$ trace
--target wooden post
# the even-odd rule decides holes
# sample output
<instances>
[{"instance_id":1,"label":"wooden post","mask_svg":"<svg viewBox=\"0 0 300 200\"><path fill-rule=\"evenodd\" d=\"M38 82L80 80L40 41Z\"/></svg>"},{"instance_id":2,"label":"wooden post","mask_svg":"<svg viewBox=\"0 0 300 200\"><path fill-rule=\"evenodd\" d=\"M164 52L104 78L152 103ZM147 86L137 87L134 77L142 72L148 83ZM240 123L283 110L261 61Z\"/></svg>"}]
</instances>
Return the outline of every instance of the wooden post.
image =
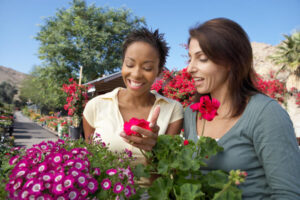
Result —
<instances>
[{"instance_id":1,"label":"wooden post","mask_svg":"<svg viewBox=\"0 0 300 200\"><path fill-rule=\"evenodd\" d=\"M82 66L80 66L80 72L79 81L79 85L81 85L82 73Z\"/></svg>"}]
</instances>

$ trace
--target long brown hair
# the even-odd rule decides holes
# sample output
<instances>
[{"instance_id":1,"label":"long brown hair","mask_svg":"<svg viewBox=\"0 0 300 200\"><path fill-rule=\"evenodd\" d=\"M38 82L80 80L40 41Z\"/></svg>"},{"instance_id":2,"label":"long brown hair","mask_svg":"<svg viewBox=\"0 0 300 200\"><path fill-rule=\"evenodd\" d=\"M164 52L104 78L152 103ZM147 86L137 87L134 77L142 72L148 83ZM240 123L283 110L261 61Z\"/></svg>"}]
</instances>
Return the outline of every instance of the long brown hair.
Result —
<instances>
[{"instance_id":1,"label":"long brown hair","mask_svg":"<svg viewBox=\"0 0 300 200\"><path fill-rule=\"evenodd\" d=\"M240 116L244 110L247 104L247 101L249 97L259 92L254 84L255 73L253 67L253 59L252 48L247 34L240 25L233 21L225 18L216 18L199 25L189 30L190 36L188 43L189 44L191 38L197 39L202 50L210 60L219 65L230 67L229 80L229 92L232 99L232 112L230 113L232 117ZM198 93L195 98L200 97Z\"/></svg>"}]
</instances>

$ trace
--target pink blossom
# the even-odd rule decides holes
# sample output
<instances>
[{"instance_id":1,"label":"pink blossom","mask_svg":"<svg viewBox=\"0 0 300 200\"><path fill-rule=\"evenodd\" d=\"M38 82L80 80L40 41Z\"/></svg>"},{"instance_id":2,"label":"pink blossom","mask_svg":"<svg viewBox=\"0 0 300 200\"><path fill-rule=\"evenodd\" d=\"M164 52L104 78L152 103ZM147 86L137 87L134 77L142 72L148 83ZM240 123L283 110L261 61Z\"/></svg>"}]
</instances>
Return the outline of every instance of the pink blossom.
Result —
<instances>
[{"instance_id":1,"label":"pink blossom","mask_svg":"<svg viewBox=\"0 0 300 200\"><path fill-rule=\"evenodd\" d=\"M113 190L113 192L117 194L123 191L124 190L124 186L119 182L115 184Z\"/></svg>"},{"instance_id":2,"label":"pink blossom","mask_svg":"<svg viewBox=\"0 0 300 200\"><path fill-rule=\"evenodd\" d=\"M101 185L102 189L107 190L111 188L111 181L107 178L106 178L102 180Z\"/></svg>"}]
</instances>

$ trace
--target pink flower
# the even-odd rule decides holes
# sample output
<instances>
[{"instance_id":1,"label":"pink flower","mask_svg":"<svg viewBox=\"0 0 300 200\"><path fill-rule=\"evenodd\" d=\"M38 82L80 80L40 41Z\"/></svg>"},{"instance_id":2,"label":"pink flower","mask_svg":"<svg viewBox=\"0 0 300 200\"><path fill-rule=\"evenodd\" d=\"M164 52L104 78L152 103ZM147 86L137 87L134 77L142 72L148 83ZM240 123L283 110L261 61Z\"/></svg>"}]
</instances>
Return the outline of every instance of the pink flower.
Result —
<instances>
[{"instance_id":1,"label":"pink flower","mask_svg":"<svg viewBox=\"0 0 300 200\"><path fill-rule=\"evenodd\" d=\"M71 190L68 194L68 198L71 200L73 200L78 199L80 194L78 190L74 188L72 189Z\"/></svg>"},{"instance_id":2,"label":"pink flower","mask_svg":"<svg viewBox=\"0 0 300 200\"><path fill-rule=\"evenodd\" d=\"M110 176L112 176L116 174L117 172L117 170L115 169L109 169L106 171L106 175L107 174Z\"/></svg>"},{"instance_id":3,"label":"pink flower","mask_svg":"<svg viewBox=\"0 0 300 200\"><path fill-rule=\"evenodd\" d=\"M218 107L219 109L220 104L221 103L217 100L213 98L212 97L212 101L209 96L205 95L200 98L200 102L199 103L195 103L190 106L190 107L193 111L197 111L201 113L200 118L201 119L203 118L209 121L213 120L216 115L218 115L217 112Z\"/></svg>"},{"instance_id":4,"label":"pink flower","mask_svg":"<svg viewBox=\"0 0 300 200\"><path fill-rule=\"evenodd\" d=\"M38 170L40 173L45 171L47 169L47 165L46 162L41 163L38 167Z\"/></svg>"},{"instance_id":5,"label":"pink flower","mask_svg":"<svg viewBox=\"0 0 300 200\"><path fill-rule=\"evenodd\" d=\"M89 194L88 193L87 189L82 189L80 191L80 195L83 197L85 197Z\"/></svg>"},{"instance_id":6,"label":"pink flower","mask_svg":"<svg viewBox=\"0 0 300 200\"><path fill-rule=\"evenodd\" d=\"M62 161L63 160L62 155L61 153L56 153L53 158L53 162L56 164L60 164Z\"/></svg>"},{"instance_id":7,"label":"pink flower","mask_svg":"<svg viewBox=\"0 0 300 200\"><path fill-rule=\"evenodd\" d=\"M125 196L128 198L132 195L131 188L129 185L127 186L126 187L124 191Z\"/></svg>"},{"instance_id":8,"label":"pink flower","mask_svg":"<svg viewBox=\"0 0 300 200\"><path fill-rule=\"evenodd\" d=\"M64 176L63 184L64 188L68 189L69 188L73 188L74 180L75 179L71 176L69 175L65 177Z\"/></svg>"},{"instance_id":9,"label":"pink flower","mask_svg":"<svg viewBox=\"0 0 300 200\"><path fill-rule=\"evenodd\" d=\"M34 181L34 182L31 187L31 189L30 187L31 194L37 195L41 193L41 190L42 192L44 188L43 187L43 183L40 181Z\"/></svg>"},{"instance_id":10,"label":"pink flower","mask_svg":"<svg viewBox=\"0 0 300 200\"><path fill-rule=\"evenodd\" d=\"M57 195L63 194L64 192L64 188L62 183L54 183L53 185L52 192Z\"/></svg>"},{"instance_id":11,"label":"pink flower","mask_svg":"<svg viewBox=\"0 0 300 200\"><path fill-rule=\"evenodd\" d=\"M137 132L131 130L131 128L133 125L138 126L145 129L150 130L152 129L149 126L150 123L147 121L143 119L132 118L128 121L130 122L125 122L124 125L124 132L128 135L135 135L139 136L140 134Z\"/></svg>"},{"instance_id":12,"label":"pink flower","mask_svg":"<svg viewBox=\"0 0 300 200\"><path fill-rule=\"evenodd\" d=\"M80 175L76 178L78 185L82 186L80 187L85 187L88 183L88 181L86 175L82 173L80 173Z\"/></svg>"},{"instance_id":13,"label":"pink flower","mask_svg":"<svg viewBox=\"0 0 300 200\"><path fill-rule=\"evenodd\" d=\"M58 183L62 181L65 176L66 175L62 172L60 173L55 174L53 179L55 183Z\"/></svg>"},{"instance_id":14,"label":"pink flower","mask_svg":"<svg viewBox=\"0 0 300 200\"><path fill-rule=\"evenodd\" d=\"M99 168L95 168L93 172L94 175L98 176L102 173L101 172Z\"/></svg>"},{"instance_id":15,"label":"pink flower","mask_svg":"<svg viewBox=\"0 0 300 200\"><path fill-rule=\"evenodd\" d=\"M13 157L9 160L9 164L12 165L16 163L19 158L19 156L15 156Z\"/></svg>"},{"instance_id":16,"label":"pink flower","mask_svg":"<svg viewBox=\"0 0 300 200\"><path fill-rule=\"evenodd\" d=\"M96 179L92 178L93 179L89 180L87 187L88 191L92 193L96 192L98 188L98 181L97 183Z\"/></svg>"},{"instance_id":17,"label":"pink flower","mask_svg":"<svg viewBox=\"0 0 300 200\"><path fill-rule=\"evenodd\" d=\"M47 173L42 174L42 180L46 182L50 182L53 178L53 175L52 174L47 172Z\"/></svg>"},{"instance_id":18,"label":"pink flower","mask_svg":"<svg viewBox=\"0 0 300 200\"><path fill-rule=\"evenodd\" d=\"M85 167L84 162L82 160L78 160L74 162L74 167L79 170L83 170Z\"/></svg>"},{"instance_id":19,"label":"pink flower","mask_svg":"<svg viewBox=\"0 0 300 200\"><path fill-rule=\"evenodd\" d=\"M30 193L29 192L27 189L22 190L19 194L19 199L22 200L27 200Z\"/></svg>"},{"instance_id":20,"label":"pink flower","mask_svg":"<svg viewBox=\"0 0 300 200\"><path fill-rule=\"evenodd\" d=\"M115 184L113 190L113 192L117 194L123 191L124 190L124 186L119 182Z\"/></svg>"},{"instance_id":21,"label":"pink flower","mask_svg":"<svg viewBox=\"0 0 300 200\"><path fill-rule=\"evenodd\" d=\"M107 179L103 179L101 183L101 185L102 189L107 190L111 188L111 181L110 180L106 178Z\"/></svg>"}]
</instances>

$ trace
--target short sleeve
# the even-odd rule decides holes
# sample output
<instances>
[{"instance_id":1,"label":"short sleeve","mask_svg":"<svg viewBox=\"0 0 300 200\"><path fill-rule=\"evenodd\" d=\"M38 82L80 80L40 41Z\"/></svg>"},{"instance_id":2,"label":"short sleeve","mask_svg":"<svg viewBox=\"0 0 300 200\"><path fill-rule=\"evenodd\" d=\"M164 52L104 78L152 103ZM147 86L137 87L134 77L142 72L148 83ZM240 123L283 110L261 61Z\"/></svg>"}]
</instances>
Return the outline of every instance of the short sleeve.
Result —
<instances>
[{"instance_id":1,"label":"short sleeve","mask_svg":"<svg viewBox=\"0 0 300 200\"><path fill-rule=\"evenodd\" d=\"M263 109L253 130L253 142L255 150L259 160L263 166L268 184L272 190L271 195L272 193L271 199L284 199L289 200L300 199L300 151L296 141L293 125L286 111L275 101L270 101Z\"/></svg>"},{"instance_id":2,"label":"short sleeve","mask_svg":"<svg viewBox=\"0 0 300 200\"><path fill-rule=\"evenodd\" d=\"M93 99L91 100L87 103L83 112L83 115L91 127L95 128L95 110L96 112L95 105L95 100Z\"/></svg>"},{"instance_id":3,"label":"short sleeve","mask_svg":"<svg viewBox=\"0 0 300 200\"><path fill-rule=\"evenodd\" d=\"M178 102L177 101L173 101L175 105L174 104L174 108L169 122L170 123L174 122L183 118L183 109L182 105Z\"/></svg>"}]
</instances>

